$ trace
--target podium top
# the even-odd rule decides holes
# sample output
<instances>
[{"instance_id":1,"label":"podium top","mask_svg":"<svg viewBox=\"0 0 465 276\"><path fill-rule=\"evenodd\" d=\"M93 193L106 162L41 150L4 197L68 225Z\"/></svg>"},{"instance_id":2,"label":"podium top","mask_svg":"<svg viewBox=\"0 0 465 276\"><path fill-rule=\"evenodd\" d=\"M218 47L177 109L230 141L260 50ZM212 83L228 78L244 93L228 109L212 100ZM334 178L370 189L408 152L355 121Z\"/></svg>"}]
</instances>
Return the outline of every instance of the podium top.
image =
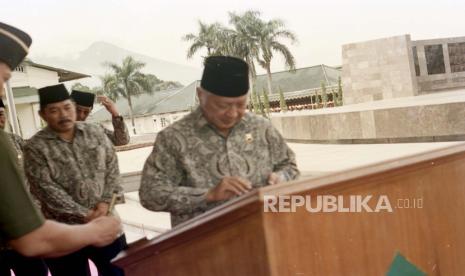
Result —
<instances>
[{"instance_id":1,"label":"podium top","mask_svg":"<svg viewBox=\"0 0 465 276\"><path fill-rule=\"evenodd\" d=\"M277 196L303 193L310 190L333 186L339 183L364 177L386 173L390 171L402 168L407 168L411 166L428 166L433 165L442 158L450 158L465 154L465 143L459 143L459 144L430 151L372 164L330 174L297 180L273 186L264 187L243 195L179 225L167 232L149 241L141 241L120 254L114 261L116 265L123 266L138 259L142 259L148 256L191 239L195 239L195 237L213 230L218 227L232 223L238 219L252 213L263 210L263 199L264 195L272 195Z\"/></svg>"}]
</instances>

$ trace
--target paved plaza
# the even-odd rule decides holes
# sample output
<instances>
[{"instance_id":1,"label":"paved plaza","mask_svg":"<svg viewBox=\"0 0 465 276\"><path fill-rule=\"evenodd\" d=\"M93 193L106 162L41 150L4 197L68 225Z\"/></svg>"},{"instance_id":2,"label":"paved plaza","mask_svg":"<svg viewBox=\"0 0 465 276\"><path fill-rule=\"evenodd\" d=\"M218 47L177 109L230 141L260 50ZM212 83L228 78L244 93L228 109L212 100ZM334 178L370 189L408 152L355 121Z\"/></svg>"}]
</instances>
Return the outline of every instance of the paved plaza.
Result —
<instances>
[{"instance_id":1,"label":"paved plaza","mask_svg":"<svg viewBox=\"0 0 465 276\"><path fill-rule=\"evenodd\" d=\"M348 145L334 144L303 144L291 143L289 144L296 154L297 164L302 173L302 177L315 176L362 166L438 149L458 144L463 142L444 142L440 143L417 143L395 144L352 144ZM153 212L145 209L140 205L137 192L126 193L126 203L122 205L117 206L117 210L122 219L127 237L129 242L139 239L143 236L154 237L171 228L169 213L163 212ZM119 161L121 173L136 172L141 171L146 159L152 151L152 147L145 147L128 151L118 152Z\"/></svg>"}]
</instances>

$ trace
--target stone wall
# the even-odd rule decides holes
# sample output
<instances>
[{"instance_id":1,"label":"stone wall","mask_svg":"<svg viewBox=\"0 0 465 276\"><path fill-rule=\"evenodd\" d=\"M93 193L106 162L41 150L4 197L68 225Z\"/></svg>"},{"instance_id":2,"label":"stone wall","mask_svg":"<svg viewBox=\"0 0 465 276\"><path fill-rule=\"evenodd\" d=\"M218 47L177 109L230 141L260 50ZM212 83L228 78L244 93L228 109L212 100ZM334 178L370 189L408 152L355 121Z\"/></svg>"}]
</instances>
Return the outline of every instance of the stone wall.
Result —
<instances>
[{"instance_id":1,"label":"stone wall","mask_svg":"<svg viewBox=\"0 0 465 276\"><path fill-rule=\"evenodd\" d=\"M425 94L454 88L465 87L465 37L457 37L455 38L447 38L424 40L412 41L412 45L414 53L418 58L415 62L417 67L416 71L419 94ZM441 70L432 70L432 65L428 66L428 62L427 58L428 54L428 47L438 47L442 50L438 54L439 57L435 57L442 67Z\"/></svg>"},{"instance_id":2,"label":"stone wall","mask_svg":"<svg viewBox=\"0 0 465 276\"><path fill-rule=\"evenodd\" d=\"M296 142L321 143L379 143L412 142L457 141L465 140L465 102L430 105L422 105L392 108L312 115L272 117L272 123L288 141Z\"/></svg>"},{"instance_id":3,"label":"stone wall","mask_svg":"<svg viewBox=\"0 0 465 276\"><path fill-rule=\"evenodd\" d=\"M402 35L393 37L363 42L347 44L342 46L342 57L343 61L342 72L342 79L344 95L344 104L350 104L382 100L417 95L417 87L412 53L410 35Z\"/></svg>"}]
</instances>

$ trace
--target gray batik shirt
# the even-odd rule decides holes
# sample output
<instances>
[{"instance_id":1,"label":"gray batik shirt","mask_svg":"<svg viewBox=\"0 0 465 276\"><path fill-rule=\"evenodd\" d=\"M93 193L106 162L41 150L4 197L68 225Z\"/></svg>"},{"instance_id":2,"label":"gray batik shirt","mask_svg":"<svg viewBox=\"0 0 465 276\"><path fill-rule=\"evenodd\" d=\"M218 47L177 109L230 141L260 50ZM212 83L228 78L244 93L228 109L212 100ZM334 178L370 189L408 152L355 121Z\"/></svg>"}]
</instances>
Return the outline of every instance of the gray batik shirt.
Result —
<instances>
[{"instance_id":1,"label":"gray batik shirt","mask_svg":"<svg viewBox=\"0 0 465 276\"><path fill-rule=\"evenodd\" d=\"M204 118L199 108L179 121L168 127L159 133L156 139L154 147L144 166L139 194L142 205L150 210L171 212L173 226L218 205L205 202L205 196L208 190L220 183L224 176L238 176L249 180L255 188L267 185L267 179L272 172L276 173L285 181L293 180L299 176L294 153L287 145L278 131L271 125L270 121L251 113L246 113L242 120L232 128L227 138L222 137Z\"/></svg>"},{"instance_id":2,"label":"gray batik shirt","mask_svg":"<svg viewBox=\"0 0 465 276\"><path fill-rule=\"evenodd\" d=\"M114 191L121 192L120 178L117 157L113 146L100 126L81 122L76 122L75 136L72 142L64 141L48 127L40 131L27 142L24 152L25 172L31 187L31 193L38 198L42 205L42 211L45 217L69 224L82 224L88 212L100 202L110 203Z\"/></svg>"},{"instance_id":3,"label":"gray batik shirt","mask_svg":"<svg viewBox=\"0 0 465 276\"><path fill-rule=\"evenodd\" d=\"M115 116L117 117L112 117L112 122L113 128L114 130L112 131L108 129L104 128L104 131L107 136L110 140L115 146L120 146L125 145L129 143L130 139L129 133L123 118L122 116Z\"/></svg>"}]
</instances>

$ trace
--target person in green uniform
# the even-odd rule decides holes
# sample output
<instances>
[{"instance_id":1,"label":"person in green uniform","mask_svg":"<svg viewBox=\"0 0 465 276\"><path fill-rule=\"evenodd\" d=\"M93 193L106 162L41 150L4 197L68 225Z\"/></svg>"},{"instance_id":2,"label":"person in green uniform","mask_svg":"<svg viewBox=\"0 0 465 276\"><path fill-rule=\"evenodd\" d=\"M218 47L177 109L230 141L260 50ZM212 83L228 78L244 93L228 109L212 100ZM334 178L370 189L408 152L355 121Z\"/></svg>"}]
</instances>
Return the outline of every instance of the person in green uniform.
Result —
<instances>
[{"instance_id":1,"label":"person in green uniform","mask_svg":"<svg viewBox=\"0 0 465 276\"><path fill-rule=\"evenodd\" d=\"M65 255L90 245L101 247L109 244L115 240L120 232L121 228L120 222L117 218L108 216L98 218L86 224L78 225L68 225L45 219L35 207L25 187L24 178L18 167L13 145L5 132L0 129L0 176L2 180L0 184L0 242L7 242L15 250L22 255L30 257L36 256L47 257L53 257ZM4 84L11 76L11 72L24 58L27 54L32 41L29 35L19 29L0 22L0 97L4 96Z\"/></svg>"},{"instance_id":2,"label":"person in green uniform","mask_svg":"<svg viewBox=\"0 0 465 276\"><path fill-rule=\"evenodd\" d=\"M10 270L13 270L16 276L27 276L31 275L40 276L48 276L48 269L46 263L41 258L26 257L11 249L5 242L0 244L0 276L10 276ZM22 171L23 165L22 159L25 142L20 136L13 133L7 133L14 147L18 162L18 166ZM0 129L4 130L6 123L5 106L1 98L0 99ZM36 198L32 197L36 207L39 208L40 204ZM28 190L29 186L26 181L25 183Z\"/></svg>"}]
</instances>

